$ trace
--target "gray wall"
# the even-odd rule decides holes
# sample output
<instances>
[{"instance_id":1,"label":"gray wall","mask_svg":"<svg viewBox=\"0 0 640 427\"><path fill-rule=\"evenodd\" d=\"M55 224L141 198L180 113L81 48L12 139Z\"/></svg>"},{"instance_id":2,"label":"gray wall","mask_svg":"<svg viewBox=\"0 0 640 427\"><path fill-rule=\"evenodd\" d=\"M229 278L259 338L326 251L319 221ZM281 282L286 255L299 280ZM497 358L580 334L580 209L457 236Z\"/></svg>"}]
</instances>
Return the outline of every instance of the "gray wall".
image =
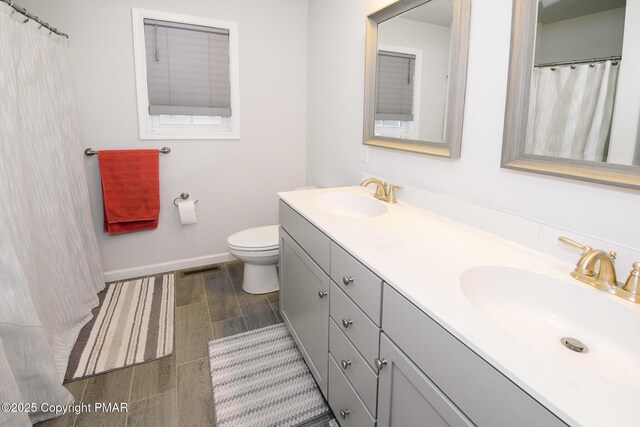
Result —
<instances>
[{"instance_id":1,"label":"gray wall","mask_svg":"<svg viewBox=\"0 0 640 427\"><path fill-rule=\"evenodd\" d=\"M304 184L304 170L306 115L306 66L307 2L295 0L192 0L185 2L162 0L115 0L103 1L57 0L46 1L24 0L19 3L70 35L70 58L79 110L83 145L99 149L120 149L171 146L171 155L161 155L161 208L159 229L110 237L102 231L102 206L97 157L86 159L94 219L106 271L132 268L227 252L226 236L243 228L277 223L277 191L291 189ZM138 133L132 38L131 6L239 22L240 88L242 124L241 140L163 141L139 141ZM197 203L198 225L180 226L177 209L170 202L182 192L189 192ZM172 263L158 269L172 269Z\"/></svg>"}]
</instances>

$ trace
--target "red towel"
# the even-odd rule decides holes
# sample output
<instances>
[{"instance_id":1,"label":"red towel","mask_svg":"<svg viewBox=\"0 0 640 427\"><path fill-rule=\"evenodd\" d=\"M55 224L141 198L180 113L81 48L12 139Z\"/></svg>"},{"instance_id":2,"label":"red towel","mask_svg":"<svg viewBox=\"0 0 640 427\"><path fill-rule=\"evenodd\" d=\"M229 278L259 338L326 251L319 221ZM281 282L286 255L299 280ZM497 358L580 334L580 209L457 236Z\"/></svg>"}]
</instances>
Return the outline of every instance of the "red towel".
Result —
<instances>
[{"instance_id":1,"label":"red towel","mask_svg":"<svg viewBox=\"0 0 640 427\"><path fill-rule=\"evenodd\" d=\"M117 234L152 229L156 229L158 225L160 203L159 192L159 150L108 150L98 152L99 163L102 183L104 214L104 230L112 234Z\"/></svg>"}]
</instances>

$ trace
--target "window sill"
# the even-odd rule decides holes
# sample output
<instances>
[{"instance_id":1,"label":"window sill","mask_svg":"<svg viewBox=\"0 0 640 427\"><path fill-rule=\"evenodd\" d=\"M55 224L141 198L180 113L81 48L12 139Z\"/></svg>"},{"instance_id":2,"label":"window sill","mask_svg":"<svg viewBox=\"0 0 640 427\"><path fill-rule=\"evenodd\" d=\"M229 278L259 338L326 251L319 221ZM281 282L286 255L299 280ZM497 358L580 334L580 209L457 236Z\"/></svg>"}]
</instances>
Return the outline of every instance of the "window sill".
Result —
<instances>
[{"instance_id":1,"label":"window sill","mask_svg":"<svg viewBox=\"0 0 640 427\"><path fill-rule=\"evenodd\" d=\"M171 132L140 132L140 140L240 140L240 132L225 132L205 133L187 132L189 133Z\"/></svg>"}]
</instances>

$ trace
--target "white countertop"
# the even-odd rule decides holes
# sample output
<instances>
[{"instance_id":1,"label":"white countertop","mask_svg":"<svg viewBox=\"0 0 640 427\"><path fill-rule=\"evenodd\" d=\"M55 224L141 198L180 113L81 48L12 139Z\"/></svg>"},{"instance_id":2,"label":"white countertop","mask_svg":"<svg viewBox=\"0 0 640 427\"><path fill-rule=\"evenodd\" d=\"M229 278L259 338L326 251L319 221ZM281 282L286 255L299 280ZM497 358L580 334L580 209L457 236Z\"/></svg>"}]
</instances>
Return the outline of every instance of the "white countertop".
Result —
<instances>
[{"instance_id":1,"label":"white countertop","mask_svg":"<svg viewBox=\"0 0 640 427\"><path fill-rule=\"evenodd\" d=\"M512 336L483 315L467 300L459 284L460 275L472 267L492 265L514 267L537 272L563 280L569 286L578 286L625 307L631 304L572 279L569 274L575 266L482 231L402 202L388 206L389 212L378 217L356 218L331 214L319 208L313 197L320 193L338 191L372 196L372 191L359 187L344 187L279 193L280 198L325 233L470 348L568 424L578 426L640 426L640 388L605 379L538 351ZM640 311L636 304L632 309Z\"/></svg>"}]
</instances>

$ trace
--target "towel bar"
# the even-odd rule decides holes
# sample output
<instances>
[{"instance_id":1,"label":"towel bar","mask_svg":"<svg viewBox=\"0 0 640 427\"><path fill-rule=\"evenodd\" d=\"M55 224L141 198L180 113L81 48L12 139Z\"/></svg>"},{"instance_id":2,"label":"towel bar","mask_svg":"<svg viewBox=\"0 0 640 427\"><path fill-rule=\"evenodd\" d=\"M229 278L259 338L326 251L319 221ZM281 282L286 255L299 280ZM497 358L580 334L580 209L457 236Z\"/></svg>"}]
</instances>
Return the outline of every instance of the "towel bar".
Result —
<instances>
[{"instance_id":1,"label":"towel bar","mask_svg":"<svg viewBox=\"0 0 640 427\"><path fill-rule=\"evenodd\" d=\"M98 153L98 151L91 148L88 148L84 150L84 154L87 156L91 156L99 154ZM171 150L170 148L165 146L158 151L163 154L168 154L172 151Z\"/></svg>"}]
</instances>

